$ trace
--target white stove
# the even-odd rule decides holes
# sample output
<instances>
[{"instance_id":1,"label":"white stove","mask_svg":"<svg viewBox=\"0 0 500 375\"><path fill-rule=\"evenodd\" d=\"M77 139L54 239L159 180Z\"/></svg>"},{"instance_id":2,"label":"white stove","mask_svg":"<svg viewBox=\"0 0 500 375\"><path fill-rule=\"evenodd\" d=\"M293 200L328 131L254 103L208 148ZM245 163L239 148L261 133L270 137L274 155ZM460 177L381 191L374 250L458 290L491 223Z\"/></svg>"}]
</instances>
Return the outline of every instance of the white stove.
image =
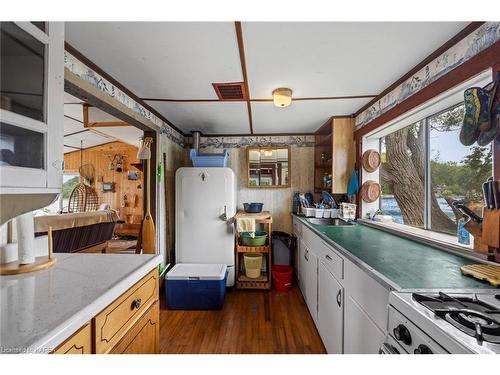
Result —
<instances>
[{"instance_id":1,"label":"white stove","mask_svg":"<svg viewBox=\"0 0 500 375\"><path fill-rule=\"evenodd\" d=\"M415 354L450 353L500 353L500 290L483 290L476 293L446 292L423 292L419 293L405 292L391 292L389 299L388 333L386 341L379 352L386 354L406 353Z\"/></svg>"}]
</instances>

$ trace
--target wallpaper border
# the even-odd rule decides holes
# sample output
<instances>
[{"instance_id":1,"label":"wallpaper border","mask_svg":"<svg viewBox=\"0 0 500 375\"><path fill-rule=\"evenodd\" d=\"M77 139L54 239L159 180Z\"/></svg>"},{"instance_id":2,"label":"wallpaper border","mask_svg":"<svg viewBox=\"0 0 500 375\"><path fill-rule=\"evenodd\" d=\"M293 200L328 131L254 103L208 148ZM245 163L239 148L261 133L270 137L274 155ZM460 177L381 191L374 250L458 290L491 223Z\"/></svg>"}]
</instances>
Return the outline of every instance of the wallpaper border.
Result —
<instances>
[{"instance_id":1,"label":"wallpaper border","mask_svg":"<svg viewBox=\"0 0 500 375\"><path fill-rule=\"evenodd\" d=\"M451 71L471 58L500 40L500 22L486 22L473 32L468 35L398 86L356 117L355 121L356 125L356 129L360 129L367 124L416 93Z\"/></svg>"}]
</instances>

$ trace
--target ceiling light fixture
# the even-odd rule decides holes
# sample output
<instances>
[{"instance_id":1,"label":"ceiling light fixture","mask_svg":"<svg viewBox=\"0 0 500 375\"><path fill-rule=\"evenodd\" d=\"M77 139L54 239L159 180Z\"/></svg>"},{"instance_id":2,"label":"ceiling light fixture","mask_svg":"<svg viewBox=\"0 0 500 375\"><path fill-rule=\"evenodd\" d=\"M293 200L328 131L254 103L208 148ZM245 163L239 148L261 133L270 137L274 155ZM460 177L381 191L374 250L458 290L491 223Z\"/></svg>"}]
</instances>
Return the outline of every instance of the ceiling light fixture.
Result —
<instances>
[{"instance_id":1,"label":"ceiling light fixture","mask_svg":"<svg viewBox=\"0 0 500 375\"><path fill-rule=\"evenodd\" d=\"M277 88L272 92L274 105L278 107L286 107L290 105L292 100L292 90L288 88Z\"/></svg>"}]
</instances>

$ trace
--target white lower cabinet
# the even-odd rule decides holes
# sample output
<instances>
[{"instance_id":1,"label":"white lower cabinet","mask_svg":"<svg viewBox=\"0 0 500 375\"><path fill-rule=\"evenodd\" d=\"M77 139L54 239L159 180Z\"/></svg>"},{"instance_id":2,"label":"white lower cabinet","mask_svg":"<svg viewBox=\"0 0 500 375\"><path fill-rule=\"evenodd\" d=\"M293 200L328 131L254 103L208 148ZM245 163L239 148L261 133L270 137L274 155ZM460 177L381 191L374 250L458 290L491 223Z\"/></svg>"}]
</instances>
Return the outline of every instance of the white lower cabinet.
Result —
<instances>
[{"instance_id":1,"label":"white lower cabinet","mask_svg":"<svg viewBox=\"0 0 500 375\"><path fill-rule=\"evenodd\" d=\"M298 238L299 256L298 265L299 285L309 310L328 353L371 353L376 354L385 337L388 298L390 290L385 286L376 281L370 274L329 246L317 235L294 218L294 231Z\"/></svg>"},{"instance_id":2,"label":"white lower cabinet","mask_svg":"<svg viewBox=\"0 0 500 375\"><path fill-rule=\"evenodd\" d=\"M385 333L379 329L375 323L356 301L351 296L347 296L345 303L345 323L344 328L346 333L344 336L344 352L348 354L377 354L380 347L384 341L385 337Z\"/></svg>"},{"instance_id":3,"label":"white lower cabinet","mask_svg":"<svg viewBox=\"0 0 500 375\"><path fill-rule=\"evenodd\" d=\"M314 321L317 325L318 291L318 274L317 270L318 264L318 259L316 255L305 245L304 259L305 257L305 268L304 277L305 297L307 306Z\"/></svg>"},{"instance_id":4,"label":"white lower cabinet","mask_svg":"<svg viewBox=\"0 0 500 375\"><path fill-rule=\"evenodd\" d=\"M319 264L318 297L318 330L326 349L329 354L343 354L344 302L343 304L344 292L343 287L326 267L324 263L320 260Z\"/></svg>"}]
</instances>

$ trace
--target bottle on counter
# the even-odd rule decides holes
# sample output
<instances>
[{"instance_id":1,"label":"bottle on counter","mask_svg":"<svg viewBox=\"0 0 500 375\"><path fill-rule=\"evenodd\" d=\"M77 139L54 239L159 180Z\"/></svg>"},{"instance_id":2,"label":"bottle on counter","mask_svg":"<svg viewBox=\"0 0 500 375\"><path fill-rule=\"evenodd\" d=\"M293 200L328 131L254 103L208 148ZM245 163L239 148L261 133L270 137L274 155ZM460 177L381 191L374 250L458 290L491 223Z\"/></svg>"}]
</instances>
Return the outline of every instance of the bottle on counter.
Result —
<instances>
[{"instance_id":1,"label":"bottle on counter","mask_svg":"<svg viewBox=\"0 0 500 375\"><path fill-rule=\"evenodd\" d=\"M469 246L471 242L470 235L470 233L466 230L464 226L468 219L468 217L464 215L458 220L457 227L457 237L458 243Z\"/></svg>"}]
</instances>

